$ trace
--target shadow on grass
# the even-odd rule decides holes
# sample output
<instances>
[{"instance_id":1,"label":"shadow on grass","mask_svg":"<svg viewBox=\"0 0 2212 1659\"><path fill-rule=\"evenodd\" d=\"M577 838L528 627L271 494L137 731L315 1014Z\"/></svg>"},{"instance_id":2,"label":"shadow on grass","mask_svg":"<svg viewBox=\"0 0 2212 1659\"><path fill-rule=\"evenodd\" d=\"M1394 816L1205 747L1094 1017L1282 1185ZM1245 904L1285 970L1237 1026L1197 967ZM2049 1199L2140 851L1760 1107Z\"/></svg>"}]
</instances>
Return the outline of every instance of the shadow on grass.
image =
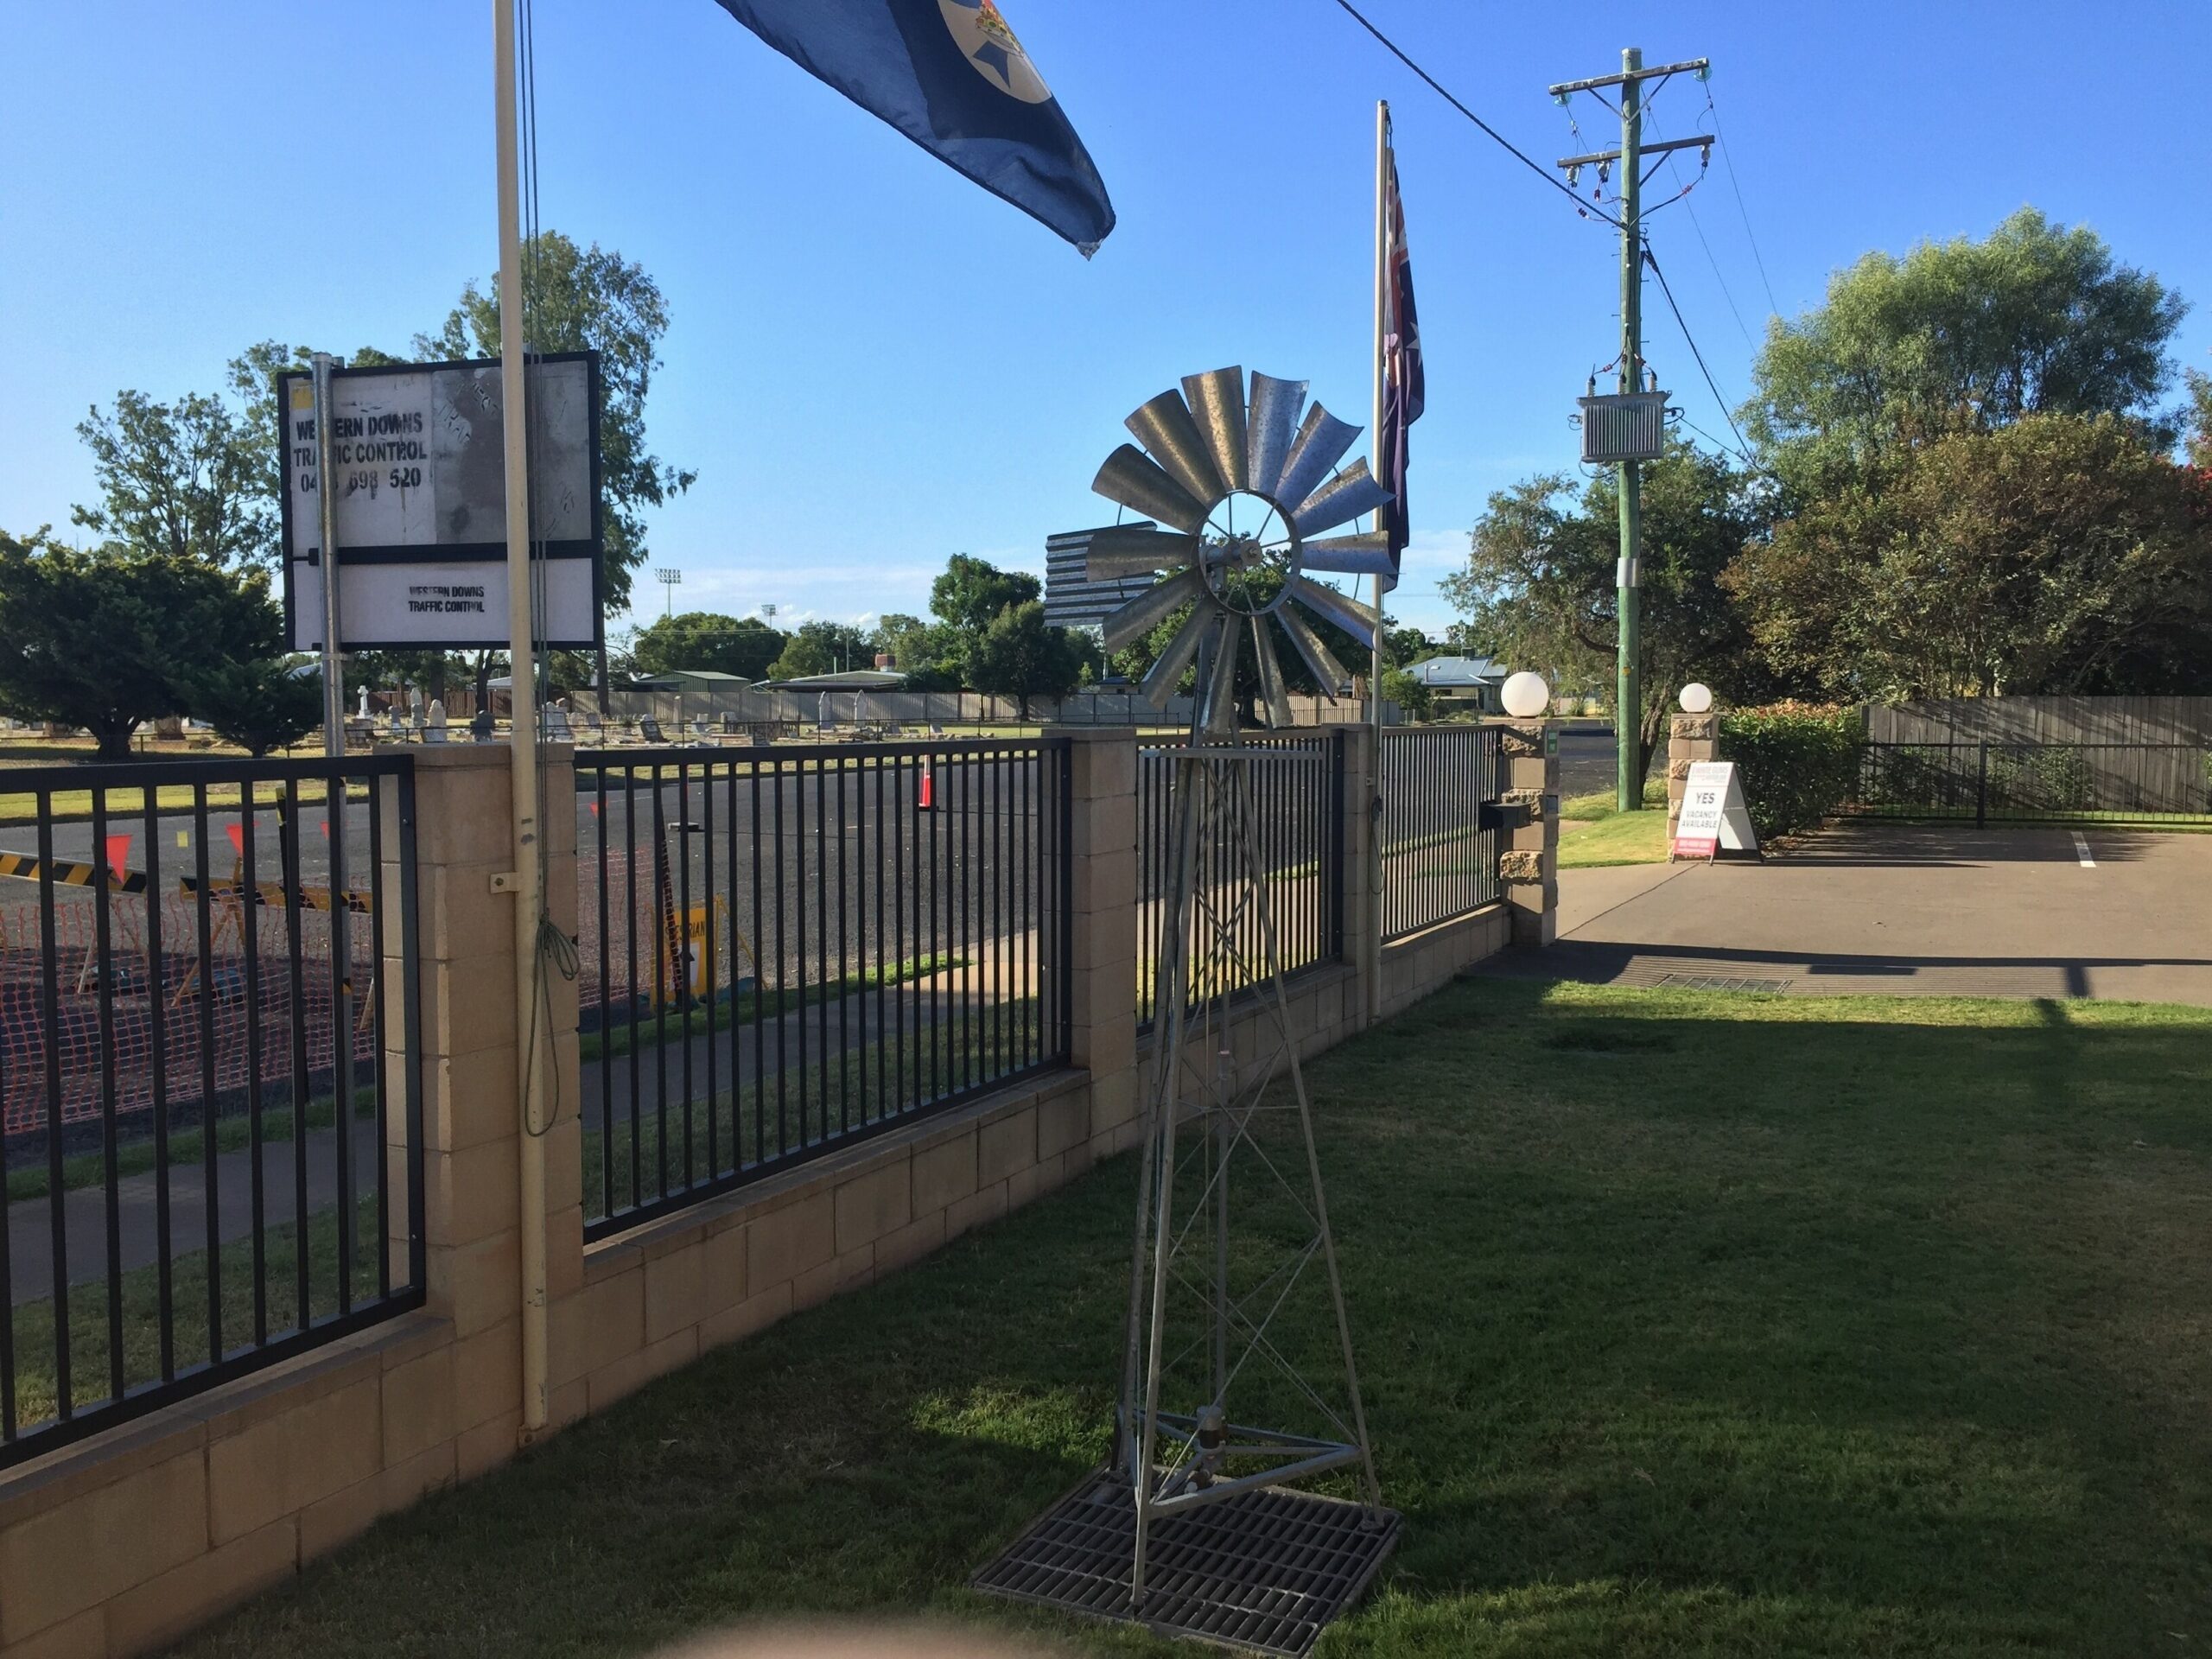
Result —
<instances>
[{"instance_id":1,"label":"shadow on grass","mask_svg":"<svg viewBox=\"0 0 2212 1659\"><path fill-rule=\"evenodd\" d=\"M1309 1069L1384 1489L1408 1524L1379 1592L1324 1644L1331 1654L2162 1653L2212 1638L2212 1390L2200 1360L2212 1278L2200 1243L2212 1128L2212 1014L2171 1008L1871 999L1834 1002L1485 980L1459 984ZM1160 1639L1012 1611L963 1591L966 1577L1104 1452L1123 1299L1132 1160L1123 1158L895 1278L709 1357L469 1488L431 1499L188 1647L193 1655L623 1654L760 1611L937 1609L1055 1636L1084 1651L1187 1653ZM1287 1332L1319 1370L1327 1342L1318 1318Z\"/></svg>"}]
</instances>

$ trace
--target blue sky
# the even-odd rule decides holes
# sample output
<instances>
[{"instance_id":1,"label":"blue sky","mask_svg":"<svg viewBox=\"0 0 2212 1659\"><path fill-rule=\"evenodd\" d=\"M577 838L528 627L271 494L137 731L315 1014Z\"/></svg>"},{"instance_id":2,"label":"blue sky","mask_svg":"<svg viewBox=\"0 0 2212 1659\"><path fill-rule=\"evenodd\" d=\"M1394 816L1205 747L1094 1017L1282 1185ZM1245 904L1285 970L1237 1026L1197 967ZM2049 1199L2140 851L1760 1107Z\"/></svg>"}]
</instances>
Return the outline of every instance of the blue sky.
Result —
<instances>
[{"instance_id":1,"label":"blue sky","mask_svg":"<svg viewBox=\"0 0 2212 1659\"><path fill-rule=\"evenodd\" d=\"M1087 485L1130 409L1181 374L1231 361L1313 381L1315 396L1355 419L1369 403L1372 101L1392 100L1428 363L1429 407L1414 444L1415 547L1394 612L1432 628L1451 619L1434 591L1490 492L1535 470L1573 467L1572 401L1617 334L1617 245L1411 78L1327 0L1000 0L1089 145L1116 199L1120 228L1090 264L1020 213L980 192L762 46L709 0L537 0L543 221L642 262L662 284L674 315L649 414L655 448L701 474L692 493L652 519L654 562L683 569L682 606L854 620L925 607L929 580L955 550L1039 569L1048 532L1112 518ZM0 113L1 526L61 524L92 483L73 423L124 385L162 396L217 384L224 360L251 340L400 349L494 262L489 7L433 0L342 7L238 0L210 7L88 3L9 9ZM2201 65L2212 53L2212 5L2138 2L1478 6L1465 0L1369 0L1364 10L1489 121L1546 162L1574 147L1546 83L1611 71L1629 42L1655 62L1702 54L1767 278L1785 312L1816 303L1828 273L1866 251L1986 229L2024 202L2090 226L2199 304L2178 342L2184 361L2212 365L2212 225L2201 212ZM1652 242L1724 395L1739 399L1769 300L1728 177L1719 162L1700 188L1652 221ZM1656 289L1647 297L1649 355L1693 422L1726 433ZM1693 128L1705 89L1677 80L1654 109L1663 136ZM1603 111L1578 101L1585 137L1610 143Z\"/></svg>"}]
</instances>

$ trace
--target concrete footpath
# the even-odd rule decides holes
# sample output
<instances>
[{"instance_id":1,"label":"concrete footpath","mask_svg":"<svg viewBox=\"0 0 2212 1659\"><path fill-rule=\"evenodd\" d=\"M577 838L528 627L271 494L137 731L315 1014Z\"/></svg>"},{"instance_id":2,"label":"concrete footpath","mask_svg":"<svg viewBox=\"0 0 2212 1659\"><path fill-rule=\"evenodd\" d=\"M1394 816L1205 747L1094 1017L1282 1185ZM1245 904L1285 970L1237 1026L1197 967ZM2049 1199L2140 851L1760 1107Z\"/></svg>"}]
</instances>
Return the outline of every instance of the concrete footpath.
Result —
<instances>
[{"instance_id":1,"label":"concrete footpath","mask_svg":"<svg viewBox=\"0 0 2212 1659\"><path fill-rule=\"evenodd\" d=\"M1989 828L1850 821L1831 827L1791 853L1762 862L1656 864L1561 872L1560 942L1544 950L1493 957L1487 971L1625 984L1732 987L1802 995L1866 993L2152 1000L2212 1007L2212 835L2034 825Z\"/></svg>"}]
</instances>

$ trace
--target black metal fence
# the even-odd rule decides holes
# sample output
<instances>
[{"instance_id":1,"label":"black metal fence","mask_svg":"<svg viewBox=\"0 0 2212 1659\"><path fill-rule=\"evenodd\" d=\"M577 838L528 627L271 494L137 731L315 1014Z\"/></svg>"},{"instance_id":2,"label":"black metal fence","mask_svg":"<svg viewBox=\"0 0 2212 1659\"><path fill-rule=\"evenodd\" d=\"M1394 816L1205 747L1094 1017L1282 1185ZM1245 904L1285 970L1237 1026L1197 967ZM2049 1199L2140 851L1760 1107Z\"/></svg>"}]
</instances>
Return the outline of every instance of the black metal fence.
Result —
<instances>
[{"instance_id":1,"label":"black metal fence","mask_svg":"<svg viewBox=\"0 0 2212 1659\"><path fill-rule=\"evenodd\" d=\"M2203 745L2083 744L1992 741L1928 743L1868 743L1864 749L1853 809L1863 815L1972 820L1979 826L1995 821L2080 821L2212 822L2212 748Z\"/></svg>"},{"instance_id":2,"label":"black metal fence","mask_svg":"<svg viewBox=\"0 0 2212 1659\"><path fill-rule=\"evenodd\" d=\"M1257 815L1259 849L1282 970L1287 975L1342 959L1344 943L1344 804L1346 741L1341 732L1305 736L1248 738ZM1140 747L1137 779L1138 893L1137 1014L1141 1027L1154 1019L1155 984L1168 918L1165 906L1172 844L1178 743ZM1198 848L1194 879L1202 885L1233 867L1224 830ZM1248 964L1263 962L1257 912L1250 912L1240 923L1248 932L1240 955Z\"/></svg>"},{"instance_id":3,"label":"black metal fence","mask_svg":"<svg viewBox=\"0 0 2212 1659\"><path fill-rule=\"evenodd\" d=\"M202 760L17 769L0 773L0 1278L10 1288L9 1318L0 1324L0 1465L12 1463L421 1304L423 1281L421 1105L416 1070L413 778L406 756L328 760Z\"/></svg>"},{"instance_id":4,"label":"black metal fence","mask_svg":"<svg viewBox=\"0 0 2212 1659\"><path fill-rule=\"evenodd\" d=\"M1069 1049L1070 746L1052 738L723 750L670 748L578 753L579 896L586 1236L601 1237L1047 1066L1065 1063Z\"/></svg>"},{"instance_id":5,"label":"black metal fence","mask_svg":"<svg viewBox=\"0 0 2212 1659\"><path fill-rule=\"evenodd\" d=\"M1497 873L1500 846L1496 809L1503 790L1504 769L1499 732L1496 728L1465 726L1385 730L1380 754L1382 935L1386 940L1401 938L1500 900L1503 893Z\"/></svg>"}]
</instances>

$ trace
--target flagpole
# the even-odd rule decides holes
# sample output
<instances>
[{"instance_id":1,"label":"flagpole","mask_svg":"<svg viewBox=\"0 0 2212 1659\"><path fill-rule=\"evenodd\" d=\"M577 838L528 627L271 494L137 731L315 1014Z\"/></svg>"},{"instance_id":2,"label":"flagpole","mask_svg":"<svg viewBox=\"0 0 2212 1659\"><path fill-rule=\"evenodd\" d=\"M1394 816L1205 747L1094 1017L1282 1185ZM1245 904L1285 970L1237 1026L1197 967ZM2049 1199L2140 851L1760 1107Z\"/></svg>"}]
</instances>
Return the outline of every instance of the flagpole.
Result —
<instances>
[{"instance_id":1,"label":"flagpole","mask_svg":"<svg viewBox=\"0 0 2212 1659\"><path fill-rule=\"evenodd\" d=\"M530 558L530 524L520 216L516 32L513 0L493 0L495 52L501 390L511 696L511 774L513 827L517 1028L519 1051L519 1201L523 1439L543 1430L549 1420L547 1210L544 1105L552 1034L539 1013L541 887L534 642Z\"/></svg>"},{"instance_id":2,"label":"flagpole","mask_svg":"<svg viewBox=\"0 0 2212 1659\"><path fill-rule=\"evenodd\" d=\"M1375 791L1369 827L1371 904L1367 969L1368 1014L1370 1022L1380 1020L1382 875L1381 786L1382 756L1382 629L1383 575L1379 572L1372 578L1376 615L1371 647L1369 708L1372 730L1371 772ZM1376 107L1375 234L1371 432L1380 461L1386 397L1385 342L1389 306L1388 208L1389 105L1380 99ZM1385 508L1376 508L1372 528L1379 533L1388 526Z\"/></svg>"}]
</instances>

